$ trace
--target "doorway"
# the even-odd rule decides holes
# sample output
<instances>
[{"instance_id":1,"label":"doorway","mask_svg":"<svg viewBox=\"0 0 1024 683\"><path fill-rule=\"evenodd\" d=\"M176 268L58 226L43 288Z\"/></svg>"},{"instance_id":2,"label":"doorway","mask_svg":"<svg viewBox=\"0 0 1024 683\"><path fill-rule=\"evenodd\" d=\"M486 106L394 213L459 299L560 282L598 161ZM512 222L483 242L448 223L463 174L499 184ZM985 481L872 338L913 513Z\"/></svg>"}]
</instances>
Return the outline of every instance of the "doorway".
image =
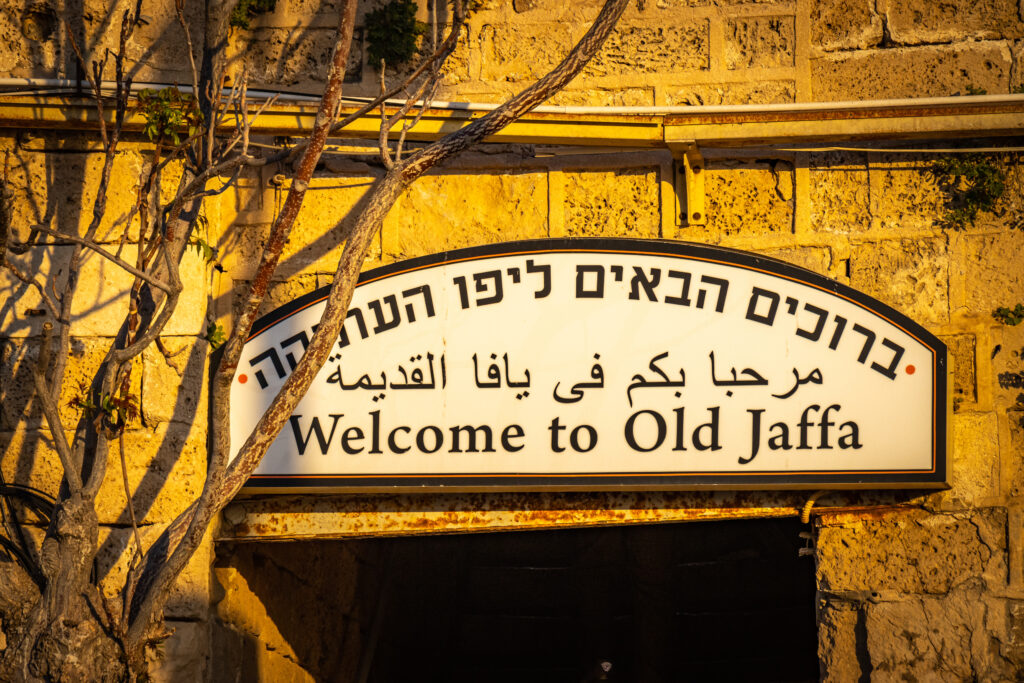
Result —
<instances>
[{"instance_id":1,"label":"doorway","mask_svg":"<svg viewBox=\"0 0 1024 683\"><path fill-rule=\"evenodd\" d=\"M628 681L632 683L706 680L817 681L814 560L799 556L801 524L787 519L667 524L361 540L237 545L219 550L219 565L241 574L292 652L291 658L315 680L405 683ZM243 680L266 680L267 670L243 674Z\"/></svg>"}]
</instances>

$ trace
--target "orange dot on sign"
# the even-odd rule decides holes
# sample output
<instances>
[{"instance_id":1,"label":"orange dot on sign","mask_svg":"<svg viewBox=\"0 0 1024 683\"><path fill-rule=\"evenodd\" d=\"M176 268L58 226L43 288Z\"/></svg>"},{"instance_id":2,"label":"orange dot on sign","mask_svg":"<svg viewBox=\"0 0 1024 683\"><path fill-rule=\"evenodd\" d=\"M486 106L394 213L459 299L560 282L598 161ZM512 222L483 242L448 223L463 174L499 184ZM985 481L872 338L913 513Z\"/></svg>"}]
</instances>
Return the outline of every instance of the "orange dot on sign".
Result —
<instances>
[{"instance_id":1,"label":"orange dot on sign","mask_svg":"<svg viewBox=\"0 0 1024 683\"><path fill-rule=\"evenodd\" d=\"M915 373L916 369L914 365L908 365L906 368L906 374L911 375Z\"/></svg>"},{"instance_id":2,"label":"orange dot on sign","mask_svg":"<svg viewBox=\"0 0 1024 683\"><path fill-rule=\"evenodd\" d=\"M247 375L243 374L239 375L238 380L241 384L245 384L246 383L248 379Z\"/></svg>"}]
</instances>

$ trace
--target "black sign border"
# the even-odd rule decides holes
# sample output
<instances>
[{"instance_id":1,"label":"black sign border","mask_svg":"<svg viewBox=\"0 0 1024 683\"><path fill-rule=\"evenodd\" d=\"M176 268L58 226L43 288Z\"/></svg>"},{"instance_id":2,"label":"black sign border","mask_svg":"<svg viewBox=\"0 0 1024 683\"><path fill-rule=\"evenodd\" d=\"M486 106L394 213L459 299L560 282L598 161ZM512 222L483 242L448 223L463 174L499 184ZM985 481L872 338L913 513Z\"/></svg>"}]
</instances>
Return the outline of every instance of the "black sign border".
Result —
<instances>
[{"instance_id":1,"label":"black sign border","mask_svg":"<svg viewBox=\"0 0 1024 683\"><path fill-rule=\"evenodd\" d=\"M848 286L798 266L766 256L724 247L661 239L603 238L550 238L486 244L403 260L360 273L357 286L408 272L462 261L530 254L557 253L612 253L672 256L720 263L783 277L846 299L902 329L933 352L933 466L931 470L799 473L764 471L733 473L578 473L562 475L468 473L459 475L252 475L243 489L248 492L271 491L373 492L384 491L495 491L709 490L774 490L812 488L948 488L948 353L946 345L928 330L893 308ZM326 299L330 290L329 285L299 297L256 320L247 342L299 311Z\"/></svg>"}]
</instances>

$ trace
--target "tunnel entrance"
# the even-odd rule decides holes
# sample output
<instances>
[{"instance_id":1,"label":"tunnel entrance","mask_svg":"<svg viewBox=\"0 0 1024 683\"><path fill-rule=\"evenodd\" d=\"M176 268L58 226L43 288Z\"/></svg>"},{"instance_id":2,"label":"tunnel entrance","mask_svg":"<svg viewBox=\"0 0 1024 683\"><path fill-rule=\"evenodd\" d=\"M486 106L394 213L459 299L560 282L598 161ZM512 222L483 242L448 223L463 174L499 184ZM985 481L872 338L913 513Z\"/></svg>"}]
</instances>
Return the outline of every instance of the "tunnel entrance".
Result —
<instances>
[{"instance_id":1,"label":"tunnel entrance","mask_svg":"<svg viewBox=\"0 0 1024 683\"><path fill-rule=\"evenodd\" d=\"M795 520L754 520L358 540L234 545L219 548L217 573L224 591L214 650L226 654L220 666L242 671L242 680L271 680L295 665L316 680L373 682L568 682L604 680L638 682L722 680L818 681L814 564L810 558L799 556L801 525Z\"/></svg>"}]
</instances>

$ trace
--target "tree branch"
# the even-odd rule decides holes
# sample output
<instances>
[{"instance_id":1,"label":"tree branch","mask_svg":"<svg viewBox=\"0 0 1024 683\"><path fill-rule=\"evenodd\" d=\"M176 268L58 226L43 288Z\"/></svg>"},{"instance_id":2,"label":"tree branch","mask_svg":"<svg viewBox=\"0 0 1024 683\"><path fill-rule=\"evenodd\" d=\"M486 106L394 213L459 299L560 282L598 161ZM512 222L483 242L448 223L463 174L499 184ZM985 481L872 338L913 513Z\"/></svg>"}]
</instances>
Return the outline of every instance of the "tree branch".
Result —
<instances>
[{"instance_id":1,"label":"tree branch","mask_svg":"<svg viewBox=\"0 0 1024 683\"><path fill-rule=\"evenodd\" d=\"M230 387L244 344L266 292L321 154L341 101L342 87L355 22L356 0L345 0L341 8L331 69L307 148L304 152L284 205L273 226L243 309L227 342L215 375L212 405L214 423L229 428L228 406ZM134 591L128 613L129 617L128 640L139 643L146 631L154 608L163 601L171 583L188 561L201 539L211 518L221 508L218 485L227 465L228 445L224 434L214 439L213 451L203 492L194 508L196 512L187 522L187 538L177 544L169 558L157 558L155 553L148 552L141 566L141 574L133 573L126 584Z\"/></svg>"},{"instance_id":2,"label":"tree branch","mask_svg":"<svg viewBox=\"0 0 1024 683\"><path fill-rule=\"evenodd\" d=\"M171 523L147 554L136 582L135 595L130 611L131 633L137 638L145 629L153 611L200 542L213 516L236 495L251 475L324 364L342 328L365 255L380 224L405 187L435 165L501 129L565 85L576 76L600 48L630 0L607 0L591 29L555 69L533 86L466 128L451 134L390 169L370 190L367 203L348 236L320 322L304 354L221 476L210 472L202 497ZM222 467L229 449L229 392L240 354L251 325L251 316L249 326L236 325L231 348L218 367L212 402L214 414L214 466ZM246 308L255 311L260 302L250 299Z\"/></svg>"}]
</instances>

